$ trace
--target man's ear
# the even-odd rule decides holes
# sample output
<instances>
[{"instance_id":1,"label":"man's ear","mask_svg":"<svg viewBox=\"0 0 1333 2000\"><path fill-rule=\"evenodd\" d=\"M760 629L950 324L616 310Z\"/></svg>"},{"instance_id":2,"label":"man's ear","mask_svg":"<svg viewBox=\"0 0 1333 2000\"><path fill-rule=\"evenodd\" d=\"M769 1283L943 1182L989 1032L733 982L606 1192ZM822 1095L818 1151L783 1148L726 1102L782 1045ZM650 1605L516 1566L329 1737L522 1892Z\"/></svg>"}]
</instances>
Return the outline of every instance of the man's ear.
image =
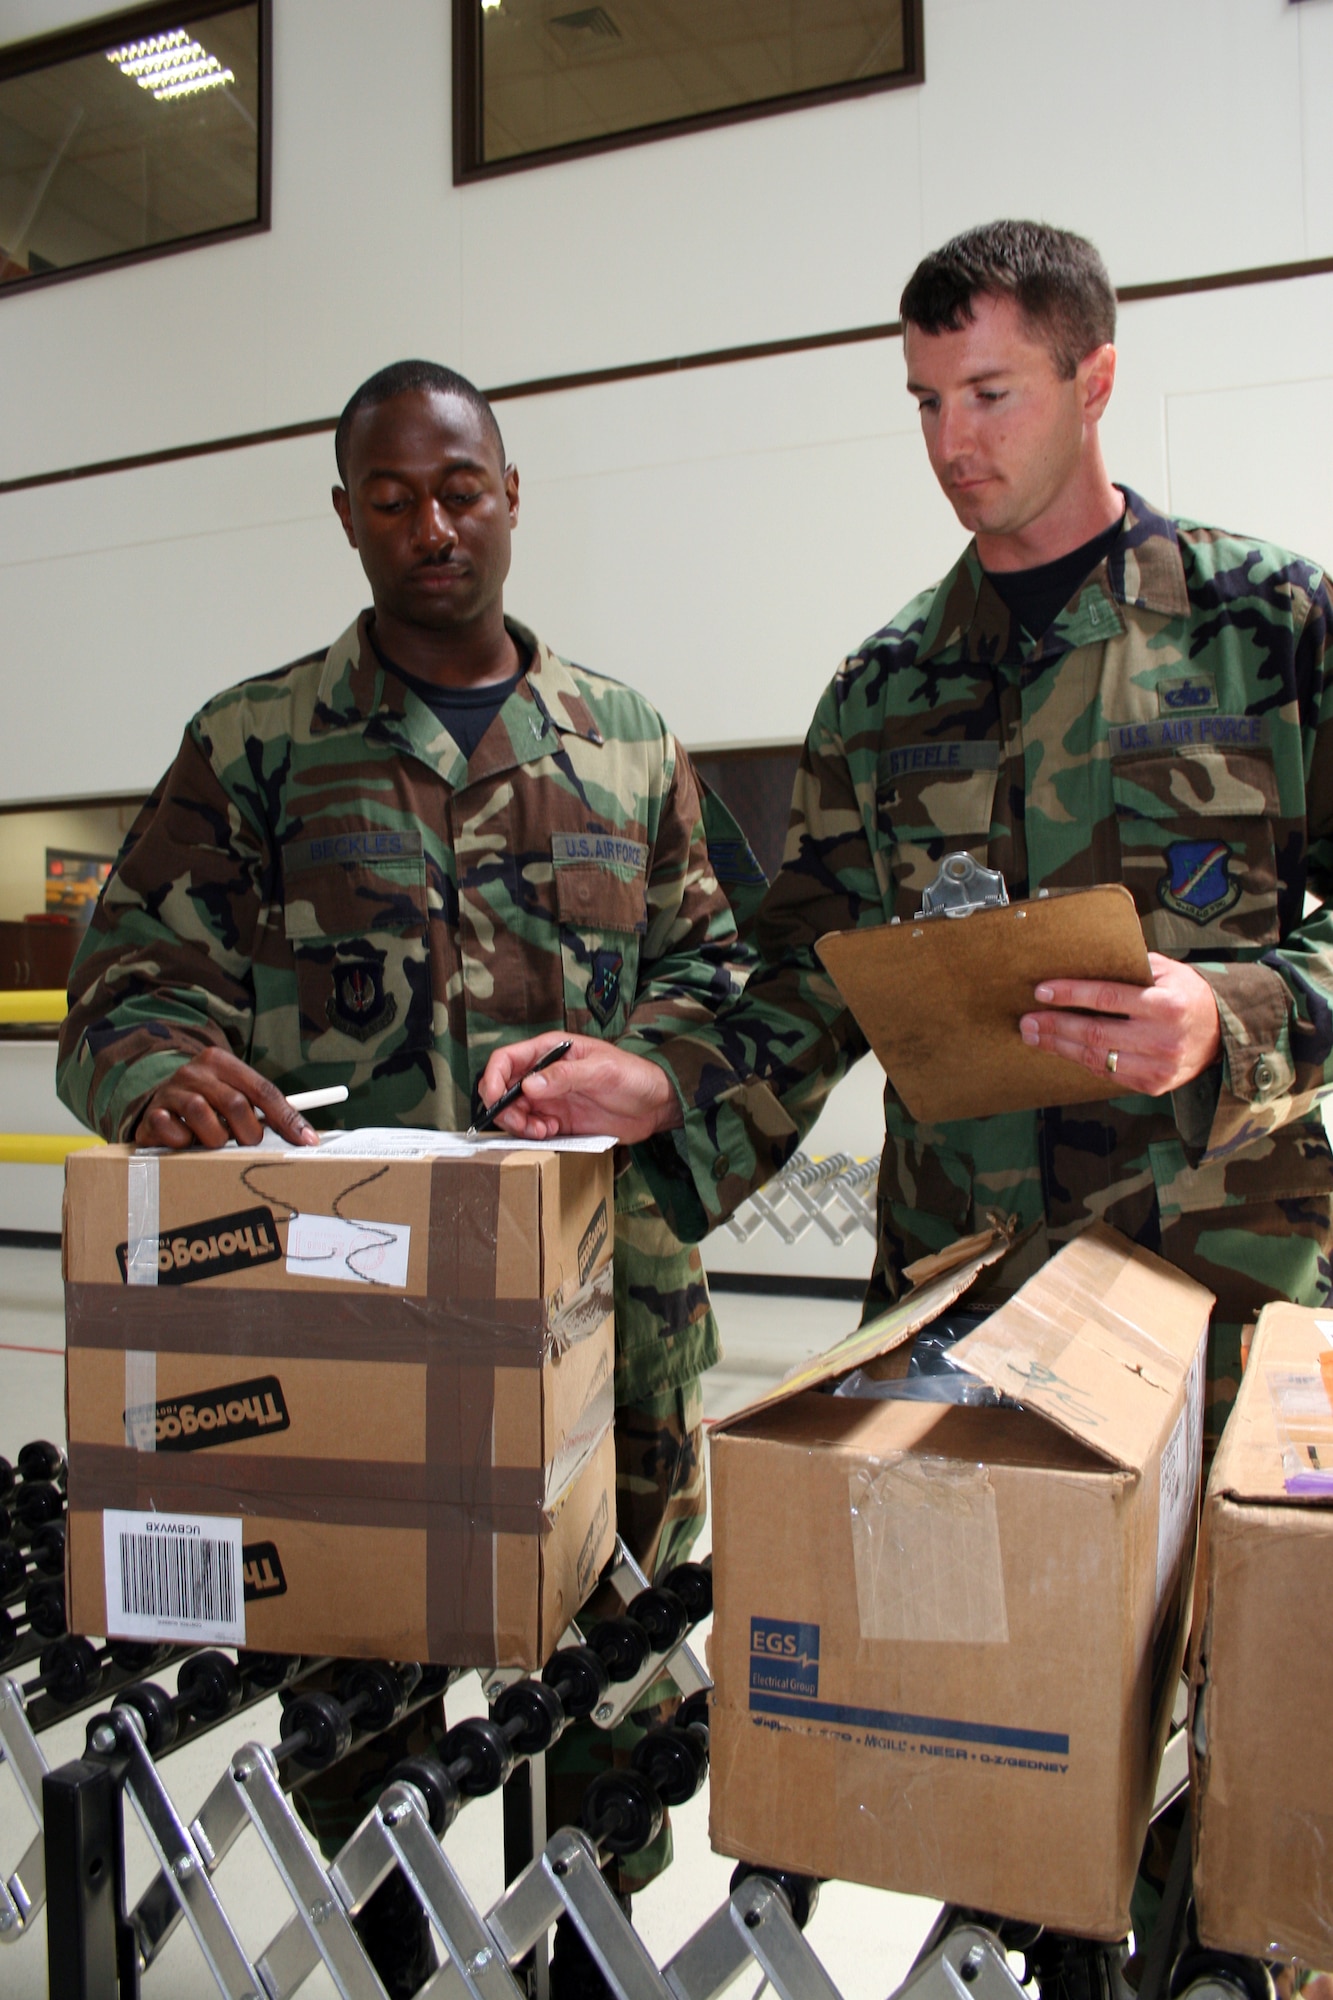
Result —
<instances>
[{"instance_id":1,"label":"man's ear","mask_svg":"<svg viewBox=\"0 0 1333 2000\"><path fill-rule=\"evenodd\" d=\"M1095 423L1100 420L1109 402L1114 385L1116 368L1116 349L1109 341L1090 351L1080 364L1077 372L1083 391L1083 410L1085 422Z\"/></svg>"},{"instance_id":2,"label":"man's ear","mask_svg":"<svg viewBox=\"0 0 1333 2000\"><path fill-rule=\"evenodd\" d=\"M342 486L336 485L331 490L332 503L340 521L349 544L354 549L358 547L353 523L349 495Z\"/></svg>"},{"instance_id":3,"label":"man's ear","mask_svg":"<svg viewBox=\"0 0 1333 2000\"><path fill-rule=\"evenodd\" d=\"M516 465L512 463L506 466L504 476L504 488L506 496L511 527L517 525L519 509L519 474Z\"/></svg>"}]
</instances>

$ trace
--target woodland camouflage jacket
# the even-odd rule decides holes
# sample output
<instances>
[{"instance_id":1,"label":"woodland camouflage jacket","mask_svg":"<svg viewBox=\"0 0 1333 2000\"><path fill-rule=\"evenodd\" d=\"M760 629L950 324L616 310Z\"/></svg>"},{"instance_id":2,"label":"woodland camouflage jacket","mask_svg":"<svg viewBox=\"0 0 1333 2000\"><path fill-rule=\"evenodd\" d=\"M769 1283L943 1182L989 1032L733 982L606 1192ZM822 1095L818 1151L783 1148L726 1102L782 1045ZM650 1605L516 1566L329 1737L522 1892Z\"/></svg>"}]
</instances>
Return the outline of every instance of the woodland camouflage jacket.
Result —
<instances>
[{"instance_id":1,"label":"woodland camouflage jacket","mask_svg":"<svg viewBox=\"0 0 1333 2000\"><path fill-rule=\"evenodd\" d=\"M632 690L563 661L514 625L534 661L467 762L434 713L376 659L363 617L327 651L219 694L189 725L178 757L132 827L74 966L58 1076L59 1092L78 1117L110 1138L128 1138L150 1093L203 1044L225 1045L289 1091L345 1082L351 1097L330 1122L466 1129L487 1057L497 1044L556 1027L615 1038L629 1025L658 1031L703 1020L740 984L734 920L707 854L694 774L655 710ZM633 1168L617 1183L618 1400L627 1401L685 1382L717 1357L717 1336L698 1254L670 1236Z\"/></svg>"},{"instance_id":2,"label":"woodland camouflage jacket","mask_svg":"<svg viewBox=\"0 0 1333 2000\"><path fill-rule=\"evenodd\" d=\"M784 862L758 917L761 964L742 997L699 1034L635 1038L634 1047L664 1063L692 1112L684 1130L639 1150L651 1180L682 1234L700 1234L788 1156L836 1080L867 1046L812 950L820 934L914 916L944 853L963 848L1004 875L1011 896L1122 880L1132 891L1150 949L1192 962L1213 988L1222 1018L1223 1062L1186 1091L922 1128L887 1086L877 1261L868 1305L897 1294L904 1265L1003 1212L1033 1231L1026 1249L999 1267L1005 1290L1095 1217L1171 1259L1219 1295L1218 1321L1245 1321L1272 1296L1314 1305L1330 1297L1330 1151L1317 1102L1333 1080L1333 915L1304 903L1333 893L1333 690L1329 684L1330 593L1319 569L1274 547L1159 516L1131 493L1121 538L1038 643L1021 642L970 546L952 572L844 662L817 708L798 775Z\"/></svg>"}]
</instances>

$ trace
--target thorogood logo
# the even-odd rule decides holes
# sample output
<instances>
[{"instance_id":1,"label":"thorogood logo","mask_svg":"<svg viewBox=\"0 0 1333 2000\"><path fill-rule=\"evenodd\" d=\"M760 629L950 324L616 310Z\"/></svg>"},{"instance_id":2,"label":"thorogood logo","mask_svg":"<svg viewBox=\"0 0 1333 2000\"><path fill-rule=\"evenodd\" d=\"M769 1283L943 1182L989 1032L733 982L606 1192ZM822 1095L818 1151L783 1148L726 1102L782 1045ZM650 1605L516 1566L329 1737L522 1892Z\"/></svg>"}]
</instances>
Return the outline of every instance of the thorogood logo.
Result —
<instances>
[{"instance_id":1,"label":"thorogood logo","mask_svg":"<svg viewBox=\"0 0 1333 2000\"><path fill-rule=\"evenodd\" d=\"M608 1211L606 1201L603 1197L579 1243L578 1250L578 1269L580 1285L586 1282L608 1237Z\"/></svg>"},{"instance_id":2,"label":"thorogood logo","mask_svg":"<svg viewBox=\"0 0 1333 2000\"><path fill-rule=\"evenodd\" d=\"M598 1550L609 1518L609 1495L603 1490L593 1517L579 1552L576 1569L576 1583L581 1603L590 1590L596 1570Z\"/></svg>"},{"instance_id":3,"label":"thorogood logo","mask_svg":"<svg viewBox=\"0 0 1333 2000\"><path fill-rule=\"evenodd\" d=\"M286 1594L287 1584L276 1545L269 1541L242 1545L243 1583L243 1595L245 1603Z\"/></svg>"},{"instance_id":4,"label":"thorogood logo","mask_svg":"<svg viewBox=\"0 0 1333 2000\"><path fill-rule=\"evenodd\" d=\"M162 1232L158 1238L158 1284L186 1284L281 1259L282 1252L275 1219L269 1207L259 1206ZM123 1280L127 1280L128 1242L118 1243L116 1253Z\"/></svg>"},{"instance_id":5,"label":"thorogood logo","mask_svg":"<svg viewBox=\"0 0 1333 2000\"><path fill-rule=\"evenodd\" d=\"M278 1377L267 1376L156 1402L156 1450L163 1452L187 1452L289 1429L290 1418Z\"/></svg>"},{"instance_id":6,"label":"thorogood logo","mask_svg":"<svg viewBox=\"0 0 1333 2000\"><path fill-rule=\"evenodd\" d=\"M820 1629L817 1624L751 1617L750 1686L752 1691L813 1695L818 1694Z\"/></svg>"}]
</instances>

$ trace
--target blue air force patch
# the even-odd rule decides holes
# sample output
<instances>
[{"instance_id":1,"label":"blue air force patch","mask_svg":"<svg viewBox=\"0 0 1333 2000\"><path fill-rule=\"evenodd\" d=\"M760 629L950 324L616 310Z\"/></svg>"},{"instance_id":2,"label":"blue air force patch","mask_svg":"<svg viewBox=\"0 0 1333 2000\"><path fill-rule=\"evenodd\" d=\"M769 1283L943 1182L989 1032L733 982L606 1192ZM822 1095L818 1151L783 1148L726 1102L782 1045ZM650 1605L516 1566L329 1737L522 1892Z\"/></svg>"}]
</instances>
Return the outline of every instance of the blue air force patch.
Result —
<instances>
[{"instance_id":1,"label":"blue air force patch","mask_svg":"<svg viewBox=\"0 0 1333 2000\"><path fill-rule=\"evenodd\" d=\"M360 1041L366 1041L392 1024L397 1014L396 996L385 992L383 967L372 962L359 960L334 967L333 990L326 1004L326 1012L331 1026Z\"/></svg>"},{"instance_id":2,"label":"blue air force patch","mask_svg":"<svg viewBox=\"0 0 1333 2000\"><path fill-rule=\"evenodd\" d=\"M587 993L588 1007L600 1024L606 1027L614 1014L619 1000L623 957L620 951L612 949L598 949L593 952Z\"/></svg>"},{"instance_id":3,"label":"blue air force patch","mask_svg":"<svg viewBox=\"0 0 1333 2000\"><path fill-rule=\"evenodd\" d=\"M1240 899L1241 885L1227 872L1232 850L1225 842L1181 841L1172 844L1165 852L1166 872L1157 883L1158 898L1165 908L1201 926L1233 907Z\"/></svg>"}]
</instances>

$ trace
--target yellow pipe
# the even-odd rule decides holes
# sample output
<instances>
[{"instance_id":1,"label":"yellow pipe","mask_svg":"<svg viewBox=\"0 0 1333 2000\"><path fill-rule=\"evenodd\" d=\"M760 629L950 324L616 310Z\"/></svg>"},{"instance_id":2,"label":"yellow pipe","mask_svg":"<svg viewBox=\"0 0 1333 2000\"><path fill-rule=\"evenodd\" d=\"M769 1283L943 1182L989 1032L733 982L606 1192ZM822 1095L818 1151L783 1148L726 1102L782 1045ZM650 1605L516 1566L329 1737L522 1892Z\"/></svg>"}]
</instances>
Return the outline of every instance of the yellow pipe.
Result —
<instances>
[{"instance_id":1,"label":"yellow pipe","mask_svg":"<svg viewBox=\"0 0 1333 2000\"><path fill-rule=\"evenodd\" d=\"M28 1134L0 1133L0 1164L61 1165L70 1152L105 1145L105 1141L93 1134Z\"/></svg>"},{"instance_id":2,"label":"yellow pipe","mask_svg":"<svg viewBox=\"0 0 1333 2000\"><path fill-rule=\"evenodd\" d=\"M0 1024L16 1024L23 1025L63 1021L67 1011L67 1001L65 991L57 989L15 989L0 991Z\"/></svg>"}]
</instances>

